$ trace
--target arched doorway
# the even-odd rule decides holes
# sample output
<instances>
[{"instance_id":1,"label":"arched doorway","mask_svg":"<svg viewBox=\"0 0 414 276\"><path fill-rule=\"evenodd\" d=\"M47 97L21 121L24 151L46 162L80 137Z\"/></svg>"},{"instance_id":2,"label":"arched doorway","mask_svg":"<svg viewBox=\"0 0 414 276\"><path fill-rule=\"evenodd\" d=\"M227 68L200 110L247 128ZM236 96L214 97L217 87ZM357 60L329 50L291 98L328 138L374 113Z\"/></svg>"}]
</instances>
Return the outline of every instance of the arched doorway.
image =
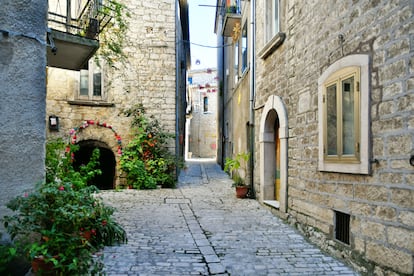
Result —
<instances>
[{"instance_id":1,"label":"arched doorway","mask_svg":"<svg viewBox=\"0 0 414 276\"><path fill-rule=\"evenodd\" d=\"M94 149L98 148L100 152L99 164L99 168L103 173L94 177L91 181L90 185L95 185L98 189L105 190L114 188L115 173L116 165L115 155L106 143L100 141L94 140L84 140L77 143L80 147L78 151L75 154L74 168L77 169L82 165L88 163Z\"/></svg>"},{"instance_id":2,"label":"arched doorway","mask_svg":"<svg viewBox=\"0 0 414 276\"><path fill-rule=\"evenodd\" d=\"M272 95L268 99L262 113L260 128L260 182L261 186L260 201L278 209L283 212L287 212L287 147L288 131L286 109L280 97Z\"/></svg>"}]
</instances>

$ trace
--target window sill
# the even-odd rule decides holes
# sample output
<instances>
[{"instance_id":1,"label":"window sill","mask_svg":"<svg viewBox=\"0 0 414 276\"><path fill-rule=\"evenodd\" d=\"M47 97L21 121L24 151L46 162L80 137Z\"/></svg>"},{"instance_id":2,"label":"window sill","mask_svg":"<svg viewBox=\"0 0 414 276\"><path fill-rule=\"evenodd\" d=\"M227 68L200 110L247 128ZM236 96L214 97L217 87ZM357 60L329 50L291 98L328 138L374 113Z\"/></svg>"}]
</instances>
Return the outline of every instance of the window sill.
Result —
<instances>
[{"instance_id":1,"label":"window sill","mask_svg":"<svg viewBox=\"0 0 414 276\"><path fill-rule=\"evenodd\" d=\"M328 162L321 160L320 159L318 166L318 170L322 172L330 172L343 173L354 174L369 175L370 173L370 169L369 162L362 160L361 162L355 163L340 163Z\"/></svg>"},{"instance_id":2,"label":"window sill","mask_svg":"<svg viewBox=\"0 0 414 276\"><path fill-rule=\"evenodd\" d=\"M265 59L275 51L284 41L286 36L285 33L280 32L271 40L270 40L258 54L261 59Z\"/></svg>"},{"instance_id":3,"label":"window sill","mask_svg":"<svg viewBox=\"0 0 414 276\"><path fill-rule=\"evenodd\" d=\"M107 102L99 101L81 100L71 100L67 103L71 105L88 106L106 107L112 107L116 104Z\"/></svg>"}]
</instances>

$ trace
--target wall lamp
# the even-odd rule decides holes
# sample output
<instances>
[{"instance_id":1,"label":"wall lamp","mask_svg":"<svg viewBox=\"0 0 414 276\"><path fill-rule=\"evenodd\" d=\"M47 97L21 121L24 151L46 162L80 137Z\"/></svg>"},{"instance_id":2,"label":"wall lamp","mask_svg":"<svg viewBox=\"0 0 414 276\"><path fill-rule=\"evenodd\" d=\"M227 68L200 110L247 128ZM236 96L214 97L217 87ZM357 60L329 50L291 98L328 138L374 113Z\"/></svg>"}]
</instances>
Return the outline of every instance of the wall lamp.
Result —
<instances>
[{"instance_id":1,"label":"wall lamp","mask_svg":"<svg viewBox=\"0 0 414 276\"><path fill-rule=\"evenodd\" d=\"M54 115L50 115L49 118L49 130L58 131L59 131L59 117Z\"/></svg>"}]
</instances>

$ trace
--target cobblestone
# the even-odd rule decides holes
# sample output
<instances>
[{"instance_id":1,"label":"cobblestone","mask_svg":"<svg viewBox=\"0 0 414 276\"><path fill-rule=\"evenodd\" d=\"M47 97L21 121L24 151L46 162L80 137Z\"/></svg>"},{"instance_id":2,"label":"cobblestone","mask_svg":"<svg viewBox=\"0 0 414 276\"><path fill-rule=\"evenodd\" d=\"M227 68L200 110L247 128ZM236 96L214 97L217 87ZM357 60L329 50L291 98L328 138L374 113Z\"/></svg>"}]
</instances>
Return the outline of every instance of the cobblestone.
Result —
<instances>
[{"instance_id":1,"label":"cobblestone","mask_svg":"<svg viewBox=\"0 0 414 276\"><path fill-rule=\"evenodd\" d=\"M116 217L128 233L128 244L104 248L105 272L109 275L278 275L359 275L348 266L324 253L309 243L293 228L274 215L255 200L249 199L237 199L231 185L231 179L213 162L193 161L186 161L187 168L180 175L177 189L103 191L102 196L105 202L117 208Z\"/></svg>"}]
</instances>

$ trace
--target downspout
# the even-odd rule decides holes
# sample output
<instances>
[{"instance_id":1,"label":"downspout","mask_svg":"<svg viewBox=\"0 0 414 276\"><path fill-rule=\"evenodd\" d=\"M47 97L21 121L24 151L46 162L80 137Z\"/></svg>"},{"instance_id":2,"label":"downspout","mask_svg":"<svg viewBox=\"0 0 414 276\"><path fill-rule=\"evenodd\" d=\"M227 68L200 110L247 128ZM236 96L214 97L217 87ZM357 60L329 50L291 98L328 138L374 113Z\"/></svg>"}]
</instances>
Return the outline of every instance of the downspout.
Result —
<instances>
[{"instance_id":1,"label":"downspout","mask_svg":"<svg viewBox=\"0 0 414 276\"><path fill-rule=\"evenodd\" d=\"M225 126L224 107L225 94L224 85L224 79L225 75L224 74L225 70L224 59L225 54L224 53L225 50L224 45L224 40L222 35L218 36L219 44L222 48L219 48L218 59L218 66L219 70L218 74L219 76L219 99L220 125L219 130L220 128L219 142L221 146L220 153L220 158L219 163L224 170L225 150L226 143L225 140L225 129L224 124Z\"/></svg>"},{"instance_id":2,"label":"downspout","mask_svg":"<svg viewBox=\"0 0 414 276\"><path fill-rule=\"evenodd\" d=\"M181 42L177 34L177 29L180 28L177 16L180 7L179 6L178 0L175 0L175 27L176 25L175 32L175 54L176 62L175 60L176 65L175 72L175 112L175 130L176 128L175 135L175 152L176 164L178 164L179 158L179 141L180 143L179 137L180 135L179 130L180 108L179 109L180 102L179 104L180 99L179 95L180 91L180 82L179 82L181 66L180 57L180 52L179 50L181 46ZM176 177L178 180L179 170L179 166L176 166Z\"/></svg>"},{"instance_id":3,"label":"downspout","mask_svg":"<svg viewBox=\"0 0 414 276\"><path fill-rule=\"evenodd\" d=\"M250 84L249 82L250 88L250 95L249 116L250 144L250 159L249 157L250 163L250 198L255 198L254 181L254 158L255 140L254 117L254 109L255 87L255 81L256 65L255 52L256 30L255 24L256 24L256 0L251 0L250 3L250 31L251 35L250 44Z\"/></svg>"}]
</instances>

